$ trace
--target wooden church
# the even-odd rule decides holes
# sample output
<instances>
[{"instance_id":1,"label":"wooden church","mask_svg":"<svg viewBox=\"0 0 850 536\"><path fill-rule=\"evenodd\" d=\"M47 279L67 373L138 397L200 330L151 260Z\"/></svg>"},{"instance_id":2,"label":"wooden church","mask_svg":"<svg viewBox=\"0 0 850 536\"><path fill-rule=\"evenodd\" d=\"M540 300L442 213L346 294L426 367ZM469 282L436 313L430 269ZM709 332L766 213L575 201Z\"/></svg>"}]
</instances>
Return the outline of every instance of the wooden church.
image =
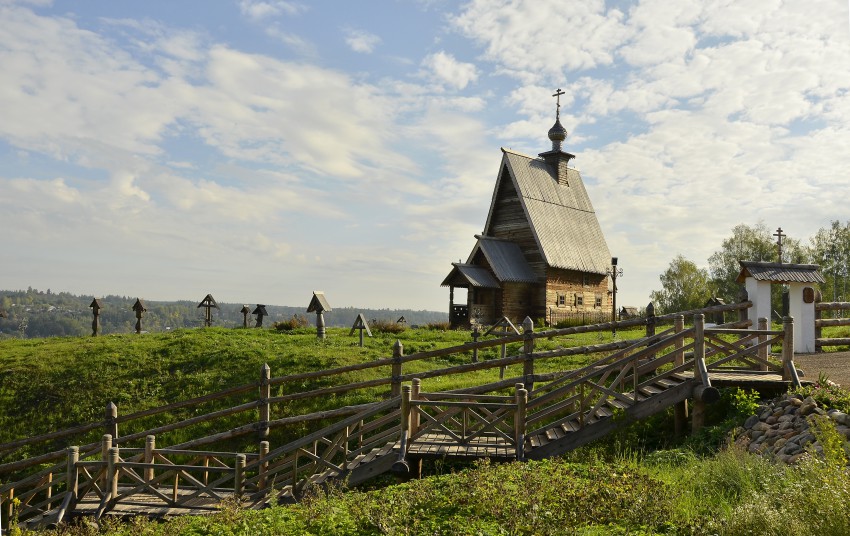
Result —
<instances>
[{"instance_id":1,"label":"wooden church","mask_svg":"<svg viewBox=\"0 0 850 536\"><path fill-rule=\"evenodd\" d=\"M561 150L568 131L560 124L558 102L555 125L547 132L553 148L534 157L502 148L502 158L483 234L475 236L476 242L466 262L456 262L441 285L450 287L450 322L453 328L474 324L489 325L505 317L516 323L528 316L534 320L555 318L559 312L566 316L588 312L604 313L612 311L612 290L609 275L611 255L579 171L568 165L575 155ZM467 288L467 303L454 303L454 288Z\"/></svg>"}]
</instances>

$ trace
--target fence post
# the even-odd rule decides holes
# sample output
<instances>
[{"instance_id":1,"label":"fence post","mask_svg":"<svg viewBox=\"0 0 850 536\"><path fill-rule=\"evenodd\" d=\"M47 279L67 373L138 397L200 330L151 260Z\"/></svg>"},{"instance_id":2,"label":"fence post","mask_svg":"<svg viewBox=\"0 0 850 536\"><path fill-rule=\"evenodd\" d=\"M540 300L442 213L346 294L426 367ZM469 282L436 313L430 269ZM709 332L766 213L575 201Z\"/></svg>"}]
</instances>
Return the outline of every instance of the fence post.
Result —
<instances>
[{"instance_id":1,"label":"fence post","mask_svg":"<svg viewBox=\"0 0 850 536\"><path fill-rule=\"evenodd\" d=\"M109 459L109 452L112 447L112 436L109 434L105 434L102 436L101 447L101 457L102 461L108 463ZM109 483L109 479L108 475L105 471L102 478L102 487L105 491L108 487Z\"/></svg>"},{"instance_id":2,"label":"fence post","mask_svg":"<svg viewBox=\"0 0 850 536\"><path fill-rule=\"evenodd\" d=\"M147 483L154 479L154 452L156 448L156 440L155 435L148 435L146 438L144 458L144 464L150 464L150 466L144 468L144 479Z\"/></svg>"},{"instance_id":3,"label":"fence post","mask_svg":"<svg viewBox=\"0 0 850 536\"><path fill-rule=\"evenodd\" d=\"M684 432L686 426L688 415L688 405L687 399L674 405L674 432L676 436L681 436ZM681 337L676 339L674 346L674 367L678 367L684 365L684 341ZM677 334L684 331L684 315L677 315L674 320L674 330Z\"/></svg>"},{"instance_id":4,"label":"fence post","mask_svg":"<svg viewBox=\"0 0 850 536\"><path fill-rule=\"evenodd\" d=\"M738 309L738 321L742 322L748 320L749 316L748 307L743 306ZM749 301L747 290L742 288L739 297L739 303L743 304L745 302Z\"/></svg>"},{"instance_id":5,"label":"fence post","mask_svg":"<svg viewBox=\"0 0 850 536\"><path fill-rule=\"evenodd\" d=\"M768 368L767 362L769 354L769 349L766 345L759 348L757 355L760 361L758 370L767 372ZM764 317L760 317L758 320L758 330L762 332L769 330L768 319ZM759 335L758 340L759 344L766 342L767 338L766 334L763 333Z\"/></svg>"},{"instance_id":6,"label":"fence post","mask_svg":"<svg viewBox=\"0 0 850 536\"><path fill-rule=\"evenodd\" d=\"M268 470L268 463L267 458L270 448L270 443L267 441L260 441L259 458L259 464L258 471L259 473L258 486L261 491L266 490L267 484L267 479L266 475Z\"/></svg>"},{"instance_id":7,"label":"fence post","mask_svg":"<svg viewBox=\"0 0 850 536\"><path fill-rule=\"evenodd\" d=\"M244 491L244 487L246 460L246 454L237 454L236 457L234 472L234 492L237 497L241 497Z\"/></svg>"},{"instance_id":8,"label":"fence post","mask_svg":"<svg viewBox=\"0 0 850 536\"><path fill-rule=\"evenodd\" d=\"M529 392L533 390L534 380L534 351L535 343L533 335L534 324L531 318L527 316L524 320L522 326L523 326L524 344L523 350L524 356L523 368L524 384Z\"/></svg>"},{"instance_id":9,"label":"fence post","mask_svg":"<svg viewBox=\"0 0 850 536\"><path fill-rule=\"evenodd\" d=\"M118 447L111 447L108 452L107 475L108 485L109 487L110 501L115 501L118 495L118 491L119 469L118 471L119 455L120 452Z\"/></svg>"},{"instance_id":10,"label":"fence post","mask_svg":"<svg viewBox=\"0 0 850 536\"><path fill-rule=\"evenodd\" d=\"M106 407L105 412L105 433L110 435L113 443L118 443L118 424L117 420L118 412L118 408L113 402L109 402Z\"/></svg>"},{"instance_id":11,"label":"fence post","mask_svg":"<svg viewBox=\"0 0 850 536\"><path fill-rule=\"evenodd\" d=\"M477 323L473 328L472 333L473 343L477 343L479 339L480 335L480 331ZM472 360L473 364L478 362L478 350L477 346L473 348Z\"/></svg>"},{"instance_id":12,"label":"fence post","mask_svg":"<svg viewBox=\"0 0 850 536\"><path fill-rule=\"evenodd\" d=\"M695 314L694 319L694 378L701 380L695 389L696 390L706 386L706 383L710 384L706 367L705 360L704 323L704 314ZM698 432L704 425L706 401L701 395L695 394L694 399L692 416L692 432Z\"/></svg>"},{"instance_id":13,"label":"fence post","mask_svg":"<svg viewBox=\"0 0 850 536\"><path fill-rule=\"evenodd\" d=\"M261 442L269 437L270 405L269 400L271 396L270 387L270 368L267 362L261 368L260 386L259 409L258 438Z\"/></svg>"},{"instance_id":14,"label":"fence post","mask_svg":"<svg viewBox=\"0 0 850 536\"><path fill-rule=\"evenodd\" d=\"M654 304L650 301L646 308L646 337L648 338L654 336L656 332L655 329L657 319L656 318Z\"/></svg>"},{"instance_id":15,"label":"fence post","mask_svg":"<svg viewBox=\"0 0 850 536\"><path fill-rule=\"evenodd\" d=\"M419 411L411 406L410 427L411 435L416 433L419 429L420 419ZM411 400L417 400L420 398L421 388L421 379L417 378L412 379Z\"/></svg>"},{"instance_id":16,"label":"fence post","mask_svg":"<svg viewBox=\"0 0 850 536\"><path fill-rule=\"evenodd\" d=\"M528 392L522 383L516 383L515 402L517 406L514 422L515 442L515 449L516 459L520 461L524 460L524 442L526 430L526 420Z\"/></svg>"},{"instance_id":17,"label":"fence post","mask_svg":"<svg viewBox=\"0 0 850 536\"><path fill-rule=\"evenodd\" d=\"M793 317L787 316L783 318L783 327L784 333L782 353L782 377L784 381L796 381L795 385L799 385L799 379L793 362L794 356L794 322Z\"/></svg>"},{"instance_id":18,"label":"fence post","mask_svg":"<svg viewBox=\"0 0 850 536\"><path fill-rule=\"evenodd\" d=\"M398 338L393 347L393 359L391 377L391 396L396 396L400 395L402 390L401 386L402 368L403 345Z\"/></svg>"},{"instance_id":19,"label":"fence post","mask_svg":"<svg viewBox=\"0 0 850 536\"><path fill-rule=\"evenodd\" d=\"M72 503L77 501L78 496L78 470L76 465L79 460L79 447L75 446L72 446L67 448L67 467L66 480L67 490L72 496Z\"/></svg>"},{"instance_id":20,"label":"fence post","mask_svg":"<svg viewBox=\"0 0 850 536\"><path fill-rule=\"evenodd\" d=\"M817 307L822 302L817 298L821 298L820 293L817 293L815 303L815 339L816 343L820 339L822 338L822 326L820 325L820 321L822 317L822 310ZM822 347L818 347L816 344L815 352L821 352L823 351Z\"/></svg>"}]
</instances>

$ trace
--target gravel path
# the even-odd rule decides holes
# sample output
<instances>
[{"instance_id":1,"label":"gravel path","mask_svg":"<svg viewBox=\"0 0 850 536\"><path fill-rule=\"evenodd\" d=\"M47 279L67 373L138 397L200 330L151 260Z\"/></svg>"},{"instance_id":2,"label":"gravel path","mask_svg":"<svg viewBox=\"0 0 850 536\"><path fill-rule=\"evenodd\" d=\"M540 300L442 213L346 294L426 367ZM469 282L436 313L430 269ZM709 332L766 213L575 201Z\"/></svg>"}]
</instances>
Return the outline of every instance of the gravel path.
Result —
<instances>
[{"instance_id":1,"label":"gravel path","mask_svg":"<svg viewBox=\"0 0 850 536\"><path fill-rule=\"evenodd\" d=\"M850 388L850 352L830 352L826 353L804 354L795 354L794 359L795 365L805 373L805 379L816 381L821 373L825 374L828 379L846 388Z\"/></svg>"}]
</instances>

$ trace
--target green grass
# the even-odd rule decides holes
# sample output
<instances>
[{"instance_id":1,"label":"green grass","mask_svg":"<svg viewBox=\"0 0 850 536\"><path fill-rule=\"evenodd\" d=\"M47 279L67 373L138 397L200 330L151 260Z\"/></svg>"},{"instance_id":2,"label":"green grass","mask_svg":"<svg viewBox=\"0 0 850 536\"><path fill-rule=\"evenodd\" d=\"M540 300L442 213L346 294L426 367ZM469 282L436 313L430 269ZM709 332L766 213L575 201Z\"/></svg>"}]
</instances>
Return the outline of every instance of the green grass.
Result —
<instances>
[{"instance_id":1,"label":"green grass","mask_svg":"<svg viewBox=\"0 0 850 536\"><path fill-rule=\"evenodd\" d=\"M0 443L101 420L108 402L116 403L120 416L259 381L262 364L268 363L273 377L367 362L392 357L392 346L397 340L402 343L405 355L471 342L470 332L407 329L399 333L376 332L359 347L358 333L349 337L347 329L329 329L326 340L318 340L312 327L283 332L270 329L237 329L209 328L181 330L161 334L121 335L0 341L0 407L8 409L0 413ZM274 405L271 416L272 420L331 408L372 402L388 395L389 385ZM118 426L121 436L258 399L256 390L244 394L154 416ZM391 376L389 365L325 378L307 379L273 386L272 397ZM257 421L260 414L249 412L157 436L158 445L176 444L193 438ZM498 380L498 367L457 376L428 379L423 382L425 392L477 385ZM546 350L564 346L596 344L612 340L610 332L538 340L536 350ZM469 353L405 363L403 373L408 374L472 362ZM574 368L590 362L595 356L582 356L541 360L534 367L538 373ZM272 430L271 443L278 446L326 423L318 422ZM69 446L66 438L38 446L26 447L0 458L1 463ZM76 445L97 442L104 430L97 430L74 440ZM256 447L254 438L246 438L246 442L227 445L231 450L250 450ZM500 357L499 347L481 350L479 361ZM508 367L506 377L522 375L522 364ZM507 355L513 355L521 351L521 343L508 344ZM639 337L640 331L618 335L622 338Z\"/></svg>"},{"instance_id":2,"label":"green grass","mask_svg":"<svg viewBox=\"0 0 850 536\"><path fill-rule=\"evenodd\" d=\"M850 534L850 481L837 453L822 460L813 458L792 469L737 450L717 450L726 434L754 404L752 394L727 391L713 410L705 433L679 441L672 438L670 411L634 424L594 444L557 459L526 463L455 465L438 462L426 467L427 478L389 486L387 477L358 490L317 490L301 503L258 511L240 511L232 506L213 516L157 522L139 519L128 522L107 521L99 528L87 523L63 527L49 534L76 536L100 534L119 535L406 534L567 534L583 535L720 534ZM407 330L399 334L375 334L361 350L347 330L330 330L328 339L319 342L310 328L281 333L270 330L231 330L214 328L135 336L0 341L0 442L101 418L106 401L116 401L122 414L206 394L227 387L257 381L262 363L270 363L273 377L389 357L396 338L403 343L406 354L469 342L469 333ZM275 407L272 418L386 395L387 387ZM498 379L498 368L463 378L427 380L424 387L433 390ZM538 349L596 344L610 340L610 333L538 341ZM536 372L576 367L599 357L586 355L538 362ZM406 372L469 362L469 355L405 364ZM337 381L361 381L390 372L380 369L352 373ZM275 394L313 388L328 382L319 381L280 386ZM823 424L815 433L832 437L828 444L837 444L834 430ZM850 399L846 392L833 389L823 395L839 401ZM498 348L481 353L480 360L498 357ZM618 335L630 339L640 332ZM521 373L518 365L506 374ZM163 421L180 415L157 416Z\"/></svg>"}]
</instances>

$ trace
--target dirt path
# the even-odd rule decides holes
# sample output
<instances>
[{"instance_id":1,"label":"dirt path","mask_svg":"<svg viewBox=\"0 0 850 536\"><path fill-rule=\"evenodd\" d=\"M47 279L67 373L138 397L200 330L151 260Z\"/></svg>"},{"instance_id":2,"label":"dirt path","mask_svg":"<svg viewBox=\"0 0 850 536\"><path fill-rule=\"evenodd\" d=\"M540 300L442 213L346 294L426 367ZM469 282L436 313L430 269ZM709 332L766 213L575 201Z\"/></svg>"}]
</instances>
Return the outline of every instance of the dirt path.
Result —
<instances>
[{"instance_id":1,"label":"dirt path","mask_svg":"<svg viewBox=\"0 0 850 536\"><path fill-rule=\"evenodd\" d=\"M850 352L830 352L828 353L804 354L796 354L794 357L795 365L805 373L805 379L815 381L818 379L820 373L825 374L828 379L846 388L850 388Z\"/></svg>"}]
</instances>

